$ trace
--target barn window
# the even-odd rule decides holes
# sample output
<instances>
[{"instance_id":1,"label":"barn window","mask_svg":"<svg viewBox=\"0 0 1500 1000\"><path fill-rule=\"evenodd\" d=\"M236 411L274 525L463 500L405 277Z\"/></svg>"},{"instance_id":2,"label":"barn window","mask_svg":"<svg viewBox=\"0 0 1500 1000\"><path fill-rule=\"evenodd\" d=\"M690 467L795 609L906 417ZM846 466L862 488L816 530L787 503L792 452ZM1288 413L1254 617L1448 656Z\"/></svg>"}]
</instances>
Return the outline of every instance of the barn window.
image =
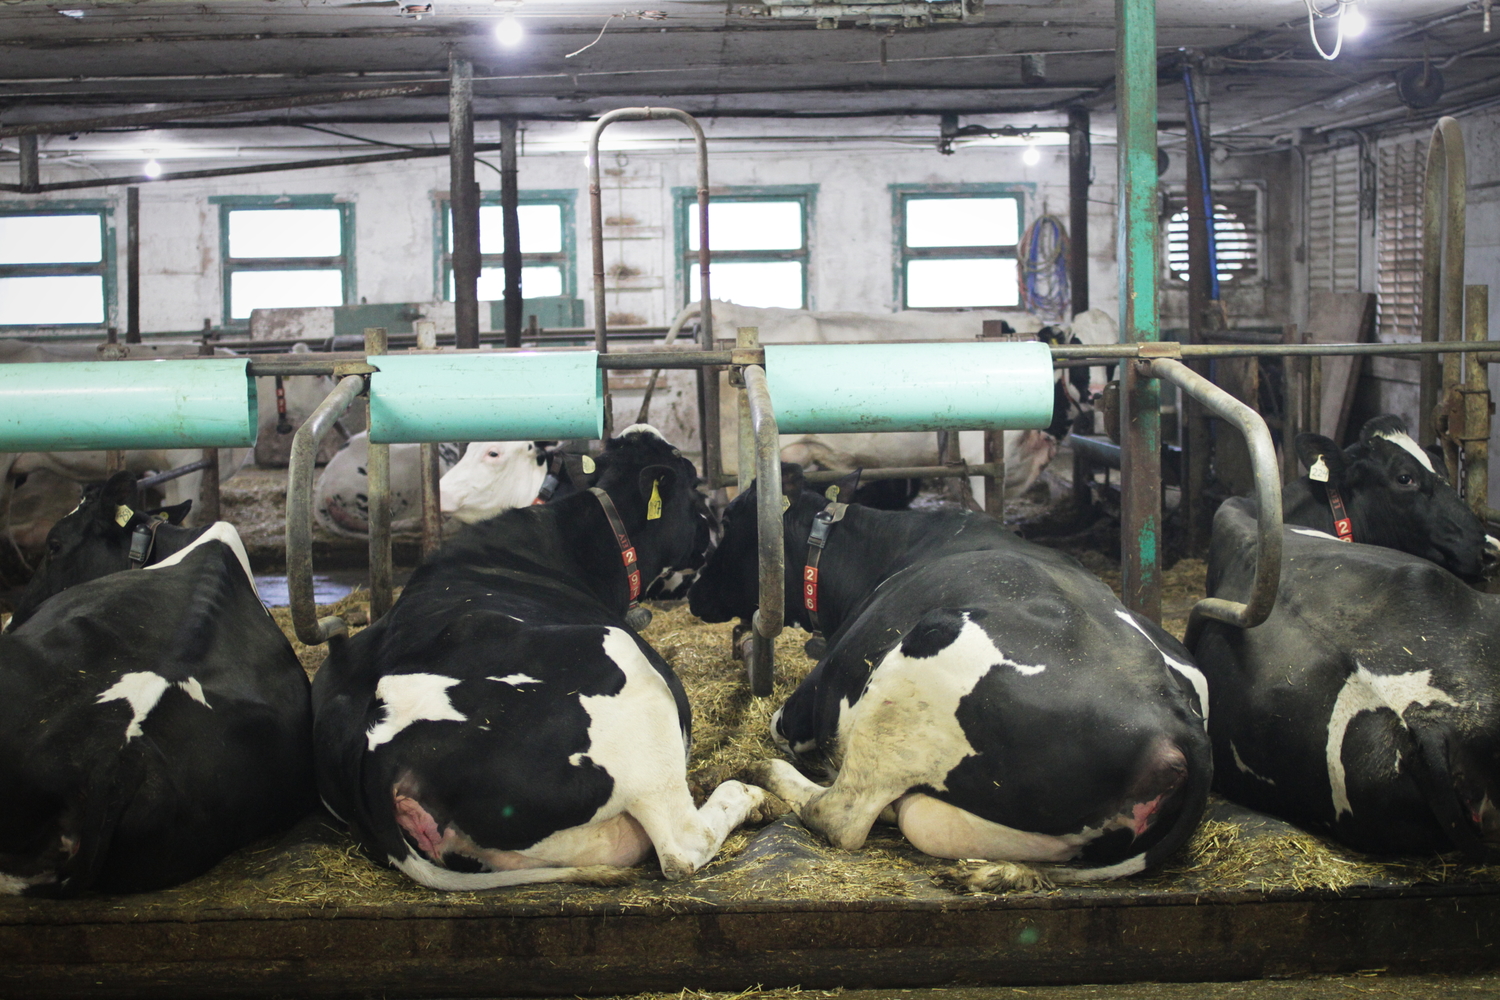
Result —
<instances>
[{"instance_id":1,"label":"barn window","mask_svg":"<svg viewBox=\"0 0 1500 1000\"><path fill-rule=\"evenodd\" d=\"M711 196L709 205L710 293L714 298L752 307L808 308L810 224L816 186L779 186L775 187L735 187L720 189ZM698 300L700 230L696 188L675 188L679 285L684 303Z\"/></svg>"},{"instance_id":2,"label":"barn window","mask_svg":"<svg viewBox=\"0 0 1500 1000\"><path fill-rule=\"evenodd\" d=\"M1261 275L1261 193L1258 187L1246 186L1214 191L1214 230L1219 280L1221 284L1246 284ZM1175 191L1168 195L1168 218L1165 228L1167 277L1182 283L1188 281L1188 210L1184 191Z\"/></svg>"},{"instance_id":3,"label":"barn window","mask_svg":"<svg viewBox=\"0 0 1500 1000\"><path fill-rule=\"evenodd\" d=\"M113 234L109 210L101 203L76 202L41 206L0 206L0 326L106 326L112 292Z\"/></svg>"},{"instance_id":4,"label":"barn window","mask_svg":"<svg viewBox=\"0 0 1500 1000\"><path fill-rule=\"evenodd\" d=\"M525 300L576 295L576 227L574 211L575 190L519 191L518 215L522 261L522 289ZM478 300L498 302L504 299L504 233L499 191L481 194L480 227L481 268L478 285ZM439 202L439 246L443 248L438 263L441 297L451 301L454 297L452 274L453 242L451 204L445 197Z\"/></svg>"},{"instance_id":5,"label":"barn window","mask_svg":"<svg viewBox=\"0 0 1500 1000\"><path fill-rule=\"evenodd\" d=\"M903 309L1015 306L1020 301L1016 257L1022 225L1022 194L1013 188L989 185L963 185L917 188L901 185L893 186L897 249L896 302Z\"/></svg>"},{"instance_id":6,"label":"barn window","mask_svg":"<svg viewBox=\"0 0 1500 1000\"><path fill-rule=\"evenodd\" d=\"M226 325L243 325L254 308L340 306L351 300L353 289L352 236L352 204L335 202L332 196L234 197L210 199L220 205L224 311Z\"/></svg>"}]
</instances>

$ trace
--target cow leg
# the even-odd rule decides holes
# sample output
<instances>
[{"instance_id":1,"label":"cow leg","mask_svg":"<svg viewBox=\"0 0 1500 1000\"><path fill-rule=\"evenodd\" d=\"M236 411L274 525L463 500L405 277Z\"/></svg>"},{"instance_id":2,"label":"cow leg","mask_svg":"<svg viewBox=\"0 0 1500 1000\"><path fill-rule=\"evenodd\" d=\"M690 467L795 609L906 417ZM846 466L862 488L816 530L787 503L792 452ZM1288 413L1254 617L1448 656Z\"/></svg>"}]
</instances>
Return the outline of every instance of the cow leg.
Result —
<instances>
[{"instance_id":1,"label":"cow leg","mask_svg":"<svg viewBox=\"0 0 1500 1000\"><path fill-rule=\"evenodd\" d=\"M694 811L690 794L684 781L679 791L646 799L631 806L630 813L643 827L655 847L663 875L672 881L690 875L707 863L718 853L729 833L744 823L766 800L764 789L730 779L720 784L701 808Z\"/></svg>"},{"instance_id":2,"label":"cow leg","mask_svg":"<svg viewBox=\"0 0 1500 1000\"><path fill-rule=\"evenodd\" d=\"M897 794L886 795L877 790L860 788L845 780L848 771L842 771L831 787L820 786L808 779L785 761L765 761L748 772L751 778L788 802L804 824L827 839L835 846L849 851L862 847L874 822L886 811Z\"/></svg>"}]
</instances>

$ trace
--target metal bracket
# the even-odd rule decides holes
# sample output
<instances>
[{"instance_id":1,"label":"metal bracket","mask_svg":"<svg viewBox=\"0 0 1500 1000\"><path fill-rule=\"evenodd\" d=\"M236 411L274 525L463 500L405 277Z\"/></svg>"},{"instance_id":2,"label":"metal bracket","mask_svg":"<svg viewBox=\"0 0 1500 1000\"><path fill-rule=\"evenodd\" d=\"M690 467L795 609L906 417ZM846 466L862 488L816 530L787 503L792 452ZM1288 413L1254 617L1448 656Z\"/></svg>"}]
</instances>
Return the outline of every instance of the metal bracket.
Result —
<instances>
[{"instance_id":1,"label":"metal bracket","mask_svg":"<svg viewBox=\"0 0 1500 1000\"><path fill-rule=\"evenodd\" d=\"M344 361L334 364L333 377L338 380L348 376L368 376L380 370L364 361ZM362 394L368 392L368 378L366 378Z\"/></svg>"},{"instance_id":2,"label":"metal bracket","mask_svg":"<svg viewBox=\"0 0 1500 1000\"><path fill-rule=\"evenodd\" d=\"M730 386L734 388L741 389L746 387L743 365L733 365L728 368L728 381Z\"/></svg>"}]
</instances>

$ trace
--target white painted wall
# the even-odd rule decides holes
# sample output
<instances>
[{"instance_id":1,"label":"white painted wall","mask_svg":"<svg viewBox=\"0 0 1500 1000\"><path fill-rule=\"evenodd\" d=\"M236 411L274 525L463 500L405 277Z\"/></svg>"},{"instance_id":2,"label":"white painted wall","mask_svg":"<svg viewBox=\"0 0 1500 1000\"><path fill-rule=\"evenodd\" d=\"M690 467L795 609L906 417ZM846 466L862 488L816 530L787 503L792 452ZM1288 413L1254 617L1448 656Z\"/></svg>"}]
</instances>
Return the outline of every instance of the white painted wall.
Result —
<instances>
[{"instance_id":1,"label":"white painted wall","mask_svg":"<svg viewBox=\"0 0 1500 1000\"><path fill-rule=\"evenodd\" d=\"M218 207L208 201L214 195L330 194L355 205L357 299L371 303L421 301L434 298L434 205L448 186L446 158L141 185L142 327L146 332L199 330L207 317L216 328L222 319ZM1032 185L1025 209L1027 222L1043 210L1067 218L1066 146L1043 146L1041 163L1027 167L1018 147L968 147L944 157L929 143L901 146L894 143L800 144L794 152L775 144L737 143L716 150L710 139L710 179L714 185L818 185L809 271L811 305L816 309L880 312L895 308L891 184L1008 182ZM696 186L696 164L689 148L680 152L638 151L602 154L604 214L634 217L640 224L627 240L615 229L606 243L606 268L624 263L640 274L612 283L607 308L651 324L667 324L679 305L672 223L673 188ZM1091 305L1114 312L1117 296L1114 221L1114 149L1098 143L1094 149L1095 183L1091 191ZM524 154L518 162L522 189L577 189L578 295L592 308L587 168L581 153ZM118 244L117 315L124 317L124 187L69 193L76 198L106 199L114 205ZM99 176L98 172L46 163L44 182ZM6 195L3 203L43 203L62 197ZM481 167L478 178L486 191L498 187L498 174ZM226 163L174 160L169 171ZM0 168L0 179L15 181L15 167ZM109 163L109 173L129 172Z\"/></svg>"}]
</instances>

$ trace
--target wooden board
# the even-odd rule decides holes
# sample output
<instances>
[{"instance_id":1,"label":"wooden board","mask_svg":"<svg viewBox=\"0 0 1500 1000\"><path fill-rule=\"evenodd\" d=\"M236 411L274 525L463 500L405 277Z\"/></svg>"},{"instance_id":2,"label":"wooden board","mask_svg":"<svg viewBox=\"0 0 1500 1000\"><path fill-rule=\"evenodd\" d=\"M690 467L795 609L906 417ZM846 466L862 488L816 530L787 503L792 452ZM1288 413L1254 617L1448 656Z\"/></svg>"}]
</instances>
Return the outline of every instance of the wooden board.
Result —
<instances>
[{"instance_id":1,"label":"wooden board","mask_svg":"<svg viewBox=\"0 0 1500 1000\"><path fill-rule=\"evenodd\" d=\"M1306 343L1355 343L1367 341L1373 329L1375 314L1375 297L1372 293L1354 292L1334 292L1315 290L1310 292ZM1322 393L1317 432L1343 445L1350 410L1364 359L1357 357L1329 357L1322 358Z\"/></svg>"},{"instance_id":2,"label":"wooden board","mask_svg":"<svg viewBox=\"0 0 1500 1000\"><path fill-rule=\"evenodd\" d=\"M570 885L447 895L420 890L390 873L368 869L385 887L364 896L284 899L278 872L328 880L316 872L317 849L343 844L342 835L314 818L275 847L242 854L229 878L210 876L169 892L60 901L0 897L0 997L174 997L556 996L692 989L914 987L964 983L1008 985L1247 979L1377 969L1455 973L1500 969L1500 883L1409 884L1378 878L1337 891L1224 887L1191 868L1179 874L1005 895L962 895L935 877L951 863L916 855L895 833L878 829L866 852L834 852L790 819L757 832L740 853L679 884L651 880L609 891ZM809 892L805 876L822 864L883 863L890 871L872 896L828 886ZM1210 813L1248 839L1284 836L1291 827L1221 802Z\"/></svg>"}]
</instances>

